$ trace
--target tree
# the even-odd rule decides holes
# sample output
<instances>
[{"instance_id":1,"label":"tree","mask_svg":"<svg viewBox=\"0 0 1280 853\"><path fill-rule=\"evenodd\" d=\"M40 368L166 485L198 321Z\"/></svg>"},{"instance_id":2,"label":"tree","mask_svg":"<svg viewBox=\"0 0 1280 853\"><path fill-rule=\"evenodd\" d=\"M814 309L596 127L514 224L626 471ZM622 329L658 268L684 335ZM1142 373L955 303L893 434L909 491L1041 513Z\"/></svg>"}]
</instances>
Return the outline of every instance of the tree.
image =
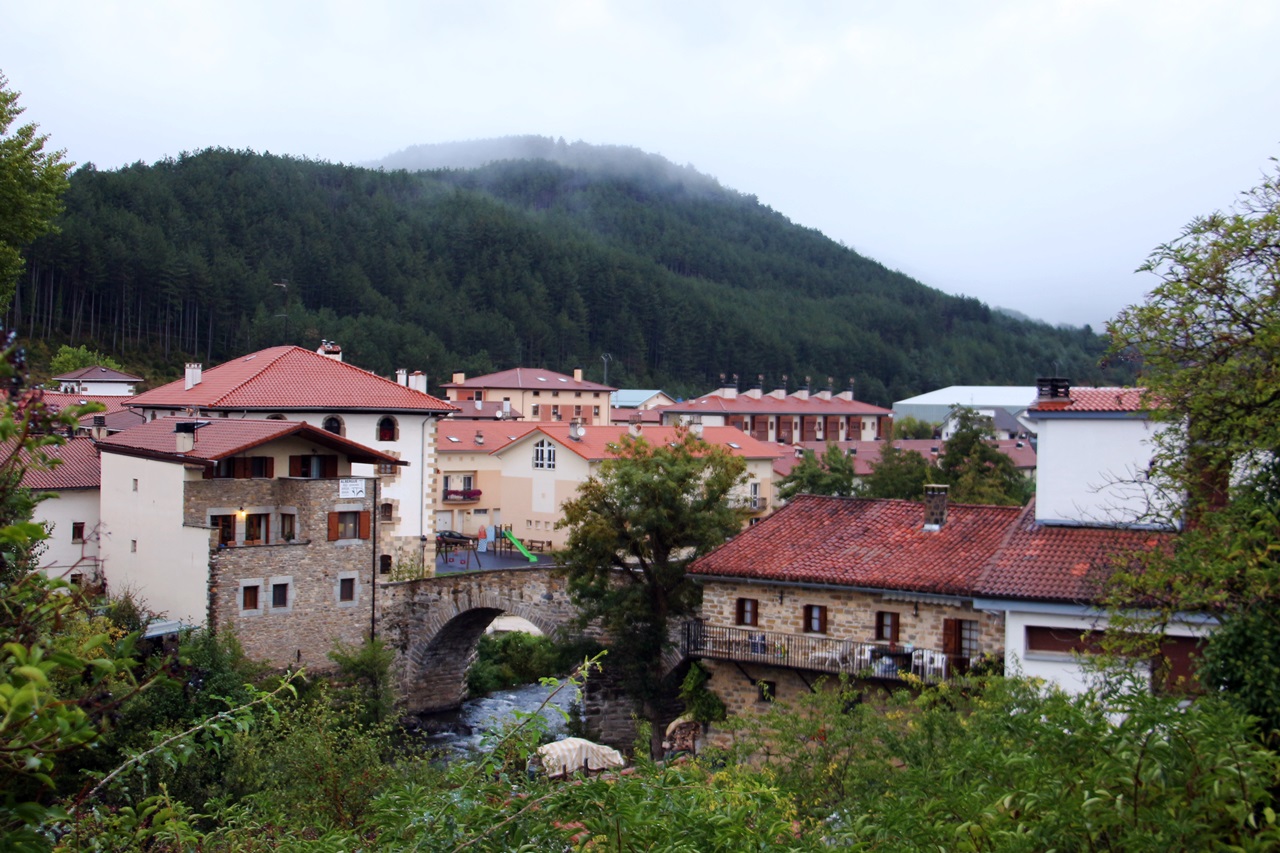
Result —
<instances>
[{"instance_id":1,"label":"tree","mask_svg":"<svg viewBox=\"0 0 1280 853\"><path fill-rule=\"evenodd\" d=\"M37 124L29 123L10 131L13 123L24 110L17 104L20 93L9 89L7 78L0 72L0 312L7 310L24 263L20 250L40 235L52 229L54 219L61 210L60 198L69 185L68 173L73 164L64 161L64 151L44 152L47 135L37 135Z\"/></svg>"},{"instance_id":2,"label":"tree","mask_svg":"<svg viewBox=\"0 0 1280 853\"><path fill-rule=\"evenodd\" d=\"M939 459L938 467L944 482L950 486L950 499L959 503L1007 505L1022 505L1030 498L1030 483L1018 471L1009 457L992 444L995 434L991 419L967 407L958 407L953 414L956 426Z\"/></svg>"},{"instance_id":3,"label":"tree","mask_svg":"<svg viewBox=\"0 0 1280 853\"><path fill-rule=\"evenodd\" d=\"M1141 268L1160 279L1144 303L1123 310L1108 326L1112 357L1137 359L1150 417L1169 426L1155 434L1157 450L1148 475L1163 491L1185 497L1183 532L1173 549L1134 560L1111 577L1110 603L1117 608L1141 608L1159 623L1179 611L1206 611L1218 617L1220 627L1207 644L1201 676L1262 721L1268 732L1280 729L1280 692L1275 689L1280 663L1275 654L1280 614L1280 470L1274 454L1280 446L1280 171L1274 168L1259 186L1245 192L1230 210L1194 219L1176 240L1156 248Z\"/></svg>"},{"instance_id":4,"label":"tree","mask_svg":"<svg viewBox=\"0 0 1280 853\"><path fill-rule=\"evenodd\" d=\"M893 498L919 501L923 499L924 486L938 478L936 468L917 451L901 449L894 441L886 441L881 449L880 458L871 464L871 473L862 480L863 495L872 498Z\"/></svg>"},{"instance_id":5,"label":"tree","mask_svg":"<svg viewBox=\"0 0 1280 853\"><path fill-rule=\"evenodd\" d=\"M901 418L895 419L893 423L893 437L900 439L917 439L926 440L934 437L935 425L927 421L908 415Z\"/></svg>"},{"instance_id":6,"label":"tree","mask_svg":"<svg viewBox=\"0 0 1280 853\"><path fill-rule=\"evenodd\" d=\"M859 488L852 458L841 450L835 443L829 443L821 459L811 450L805 450L802 459L790 473L778 482L778 497L786 502L798 494L849 496L858 494Z\"/></svg>"},{"instance_id":7,"label":"tree","mask_svg":"<svg viewBox=\"0 0 1280 853\"><path fill-rule=\"evenodd\" d=\"M50 366L50 375L58 376L89 367L101 366L116 370L122 370L121 364L114 359L97 351L90 351L83 345L73 348L67 345L62 345L52 359Z\"/></svg>"},{"instance_id":8,"label":"tree","mask_svg":"<svg viewBox=\"0 0 1280 853\"><path fill-rule=\"evenodd\" d=\"M731 504L731 492L746 481L744 461L724 448L710 445L683 429L672 443L652 444L639 437L625 436L596 474L581 485L575 498L565 503L562 524L570 530L565 550L560 555L570 594L584 624L597 621L606 633L609 655L606 665L614 670L647 719L654 721L661 682L663 652L670 646L670 631L676 621L695 614L702 590L685 575L687 566L740 530L745 512Z\"/></svg>"}]
</instances>

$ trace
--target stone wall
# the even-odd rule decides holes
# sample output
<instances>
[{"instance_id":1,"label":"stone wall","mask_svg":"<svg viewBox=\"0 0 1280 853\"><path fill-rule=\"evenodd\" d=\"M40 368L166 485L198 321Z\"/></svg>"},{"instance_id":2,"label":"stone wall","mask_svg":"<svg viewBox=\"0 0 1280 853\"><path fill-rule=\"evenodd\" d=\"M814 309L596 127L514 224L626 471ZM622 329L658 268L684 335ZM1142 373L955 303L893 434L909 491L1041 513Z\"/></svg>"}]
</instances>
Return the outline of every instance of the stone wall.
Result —
<instances>
[{"instance_id":1,"label":"stone wall","mask_svg":"<svg viewBox=\"0 0 1280 853\"><path fill-rule=\"evenodd\" d=\"M186 483L184 513L188 525L207 525L210 511L243 508L247 511L276 511L271 524L276 525L281 508L296 514L296 539L280 542L273 527L272 544L217 548L217 530L210 530L209 624L216 630L232 629L249 657L278 667L305 666L315 671L333 667L327 656L336 640L357 645L370 633L376 587L374 538L328 541L328 513L374 511L372 482L366 482L366 498L339 498L339 480L280 479L276 480L201 480ZM245 609L245 586L257 586L257 608ZM287 585L285 604L277 607L272 597L276 585ZM344 578L349 581L351 600L342 600Z\"/></svg>"}]
</instances>

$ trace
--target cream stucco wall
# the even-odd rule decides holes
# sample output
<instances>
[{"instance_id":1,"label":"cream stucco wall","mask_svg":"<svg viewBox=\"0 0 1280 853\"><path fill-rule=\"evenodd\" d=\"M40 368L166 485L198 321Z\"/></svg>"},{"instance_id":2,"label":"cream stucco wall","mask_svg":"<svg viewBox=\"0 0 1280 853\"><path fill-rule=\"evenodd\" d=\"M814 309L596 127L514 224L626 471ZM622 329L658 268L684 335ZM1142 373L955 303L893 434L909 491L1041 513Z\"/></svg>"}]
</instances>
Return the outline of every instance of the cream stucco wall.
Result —
<instances>
[{"instance_id":1,"label":"cream stucco wall","mask_svg":"<svg viewBox=\"0 0 1280 853\"><path fill-rule=\"evenodd\" d=\"M101 553L108 591L115 596L129 591L138 595L143 606L164 616L197 625L205 623L207 613L208 563L210 536L208 528L183 526L184 481L201 478L200 472L186 469L183 465L105 452L101 453Z\"/></svg>"},{"instance_id":2,"label":"cream stucco wall","mask_svg":"<svg viewBox=\"0 0 1280 853\"><path fill-rule=\"evenodd\" d=\"M563 547L569 531L555 528L556 523L562 518L561 505L575 496L579 485L589 477L592 471L591 462L556 444L556 465L554 469L534 469L533 464L533 441L523 441L500 454L502 487L503 523L512 525L512 531L518 538L551 541L554 547Z\"/></svg>"},{"instance_id":3,"label":"cream stucco wall","mask_svg":"<svg viewBox=\"0 0 1280 853\"><path fill-rule=\"evenodd\" d=\"M1038 420L1036 520L1040 522L1068 522L1107 525L1149 520L1148 506L1158 497L1142 479L1155 452L1151 442L1158 427L1147 419L1136 417L1111 418L1042 418Z\"/></svg>"},{"instance_id":4,"label":"cream stucco wall","mask_svg":"<svg viewBox=\"0 0 1280 853\"><path fill-rule=\"evenodd\" d=\"M49 534L39 561L41 567L49 577L64 577L72 573L81 573L88 582L94 581L98 556L99 492L96 488L57 491L37 505L33 517L35 521L44 524ZM82 542L73 541L73 525L78 522L84 524L84 538Z\"/></svg>"}]
</instances>

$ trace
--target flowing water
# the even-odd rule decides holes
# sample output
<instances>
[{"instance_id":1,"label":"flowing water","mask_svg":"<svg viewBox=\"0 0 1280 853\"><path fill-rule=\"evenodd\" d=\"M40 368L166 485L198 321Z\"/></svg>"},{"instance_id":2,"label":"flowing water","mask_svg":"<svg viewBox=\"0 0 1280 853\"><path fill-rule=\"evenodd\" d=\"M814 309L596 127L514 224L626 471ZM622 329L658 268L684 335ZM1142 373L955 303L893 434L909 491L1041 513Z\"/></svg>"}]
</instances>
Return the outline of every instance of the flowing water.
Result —
<instances>
[{"instance_id":1,"label":"flowing water","mask_svg":"<svg viewBox=\"0 0 1280 853\"><path fill-rule=\"evenodd\" d=\"M458 710L419 715L426 746L450 756L468 757L486 749L485 735L502 729L516 722L518 712L531 713L537 710L555 688L533 684L495 692L484 698L468 700ZM566 733L565 721L560 711L571 713L570 705L580 700L578 690L566 685L540 713L553 733L553 739Z\"/></svg>"}]
</instances>

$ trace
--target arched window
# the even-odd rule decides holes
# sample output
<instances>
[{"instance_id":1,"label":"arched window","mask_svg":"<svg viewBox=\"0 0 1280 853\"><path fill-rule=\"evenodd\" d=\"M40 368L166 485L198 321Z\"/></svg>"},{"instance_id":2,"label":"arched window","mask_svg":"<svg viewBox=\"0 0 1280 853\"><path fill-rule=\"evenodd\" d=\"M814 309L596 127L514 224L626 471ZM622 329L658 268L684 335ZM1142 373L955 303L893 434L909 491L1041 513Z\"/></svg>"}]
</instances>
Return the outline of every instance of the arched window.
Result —
<instances>
[{"instance_id":1,"label":"arched window","mask_svg":"<svg viewBox=\"0 0 1280 853\"><path fill-rule=\"evenodd\" d=\"M273 413L275 414L268 415L266 419L271 420L286 420L285 415L277 413Z\"/></svg>"},{"instance_id":2,"label":"arched window","mask_svg":"<svg viewBox=\"0 0 1280 853\"><path fill-rule=\"evenodd\" d=\"M535 469L553 469L556 467L555 463L556 447L552 442L546 439L540 439L534 445L534 455L533 464Z\"/></svg>"},{"instance_id":3,"label":"arched window","mask_svg":"<svg viewBox=\"0 0 1280 853\"><path fill-rule=\"evenodd\" d=\"M323 421L323 429L331 433L339 435L343 435L343 424L342 419L336 416L328 416Z\"/></svg>"},{"instance_id":4,"label":"arched window","mask_svg":"<svg viewBox=\"0 0 1280 853\"><path fill-rule=\"evenodd\" d=\"M387 416L379 419L377 430L377 437L379 441L394 441L398 439L398 429L396 420L393 417Z\"/></svg>"}]
</instances>

